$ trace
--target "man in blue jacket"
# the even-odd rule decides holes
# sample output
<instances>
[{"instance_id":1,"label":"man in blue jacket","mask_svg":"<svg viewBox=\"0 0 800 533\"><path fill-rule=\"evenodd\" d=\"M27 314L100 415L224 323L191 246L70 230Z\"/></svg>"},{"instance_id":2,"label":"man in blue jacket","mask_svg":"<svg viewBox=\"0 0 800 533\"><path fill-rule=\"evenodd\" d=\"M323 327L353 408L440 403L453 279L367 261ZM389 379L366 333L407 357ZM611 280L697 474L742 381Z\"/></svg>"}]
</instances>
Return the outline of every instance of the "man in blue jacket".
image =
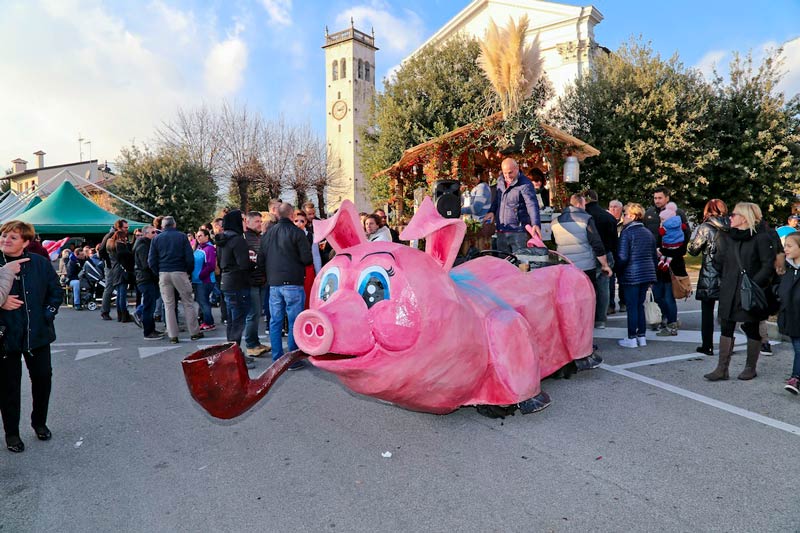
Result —
<instances>
[{"instance_id":1,"label":"man in blue jacket","mask_svg":"<svg viewBox=\"0 0 800 533\"><path fill-rule=\"evenodd\" d=\"M497 185L497 191L491 207L484 220L496 223L497 231L497 250L510 253L521 248L526 248L529 237L524 226L530 224L537 235L541 236L539 208L535 189L530 179L521 173L515 160L511 158L506 158L501 165L503 179L499 179Z\"/></svg>"},{"instance_id":2,"label":"man in blue jacket","mask_svg":"<svg viewBox=\"0 0 800 533\"><path fill-rule=\"evenodd\" d=\"M162 220L163 231L153 239L148 255L148 264L153 273L158 276L160 293L164 304L168 334L171 343L179 343L178 334L179 330L176 311L175 292L177 291L183 303L187 325L192 340L203 338L203 334L199 330L190 277L194 267L193 251L185 234L177 231L175 219L170 216L165 216Z\"/></svg>"}]
</instances>

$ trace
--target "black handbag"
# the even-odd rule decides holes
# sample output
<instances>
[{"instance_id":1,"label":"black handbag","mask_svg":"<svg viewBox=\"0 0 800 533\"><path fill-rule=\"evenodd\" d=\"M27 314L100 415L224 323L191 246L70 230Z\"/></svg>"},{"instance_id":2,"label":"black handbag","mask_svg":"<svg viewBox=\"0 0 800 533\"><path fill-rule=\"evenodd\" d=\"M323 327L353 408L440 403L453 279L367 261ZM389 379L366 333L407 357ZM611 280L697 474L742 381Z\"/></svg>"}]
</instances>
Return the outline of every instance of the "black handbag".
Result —
<instances>
[{"instance_id":1,"label":"black handbag","mask_svg":"<svg viewBox=\"0 0 800 533\"><path fill-rule=\"evenodd\" d=\"M742 266L738 248L735 253L741 276L740 285L740 296L741 306L744 311L758 314L766 312L768 308L768 304L766 295L763 289L752 280Z\"/></svg>"}]
</instances>

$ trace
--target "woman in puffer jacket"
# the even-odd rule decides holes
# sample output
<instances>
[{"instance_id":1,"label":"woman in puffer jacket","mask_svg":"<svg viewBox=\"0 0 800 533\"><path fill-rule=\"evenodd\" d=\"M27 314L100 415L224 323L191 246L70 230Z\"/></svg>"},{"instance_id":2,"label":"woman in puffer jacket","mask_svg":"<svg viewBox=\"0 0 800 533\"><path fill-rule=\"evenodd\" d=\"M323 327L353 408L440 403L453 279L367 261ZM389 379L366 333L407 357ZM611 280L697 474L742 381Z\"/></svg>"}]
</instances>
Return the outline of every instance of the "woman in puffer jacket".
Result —
<instances>
[{"instance_id":1,"label":"woman in puffer jacket","mask_svg":"<svg viewBox=\"0 0 800 533\"><path fill-rule=\"evenodd\" d=\"M645 212L640 204L630 203L623 208L623 228L620 235L615 267L620 285L624 291L627 310L628 337L617 341L620 346L630 348L645 346L646 323L644 309L644 303L648 287L656 281L656 268L657 258L655 237L642 223Z\"/></svg>"},{"instance_id":2,"label":"woman in puffer jacket","mask_svg":"<svg viewBox=\"0 0 800 533\"><path fill-rule=\"evenodd\" d=\"M718 250L720 232L725 232L729 230L728 209L725 203L719 199L712 199L707 202L703 212L704 218L688 248L688 253L694 257L702 253L702 264L699 275L695 295L697 300L701 301L701 334L702 344L696 348L697 352L713 356L714 309L719 297L720 275L713 264L713 260Z\"/></svg>"}]
</instances>

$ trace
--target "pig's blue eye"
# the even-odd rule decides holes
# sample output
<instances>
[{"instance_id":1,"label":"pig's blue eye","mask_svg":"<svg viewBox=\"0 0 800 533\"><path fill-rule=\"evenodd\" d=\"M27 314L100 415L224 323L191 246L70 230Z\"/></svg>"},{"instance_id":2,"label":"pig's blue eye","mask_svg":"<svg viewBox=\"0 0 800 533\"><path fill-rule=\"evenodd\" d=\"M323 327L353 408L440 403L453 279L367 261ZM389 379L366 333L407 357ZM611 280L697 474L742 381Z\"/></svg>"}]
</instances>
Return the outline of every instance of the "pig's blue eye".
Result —
<instances>
[{"instance_id":1,"label":"pig's blue eye","mask_svg":"<svg viewBox=\"0 0 800 533\"><path fill-rule=\"evenodd\" d=\"M324 301L326 301L339 289L340 270L336 267L331 267L324 275L319 287L319 298Z\"/></svg>"},{"instance_id":2,"label":"pig's blue eye","mask_svg":"<svg viewBox=\"0 0 800 533\"><path fill-rule=\"evenodd\" d=\"M358 291L364 300L368 308L370 308L377 303L381 301L390 299L390 291L389 280L390 274L386 270L379 266L370 266L360 273L358 284Z\"/></svg>"}]
</instances>

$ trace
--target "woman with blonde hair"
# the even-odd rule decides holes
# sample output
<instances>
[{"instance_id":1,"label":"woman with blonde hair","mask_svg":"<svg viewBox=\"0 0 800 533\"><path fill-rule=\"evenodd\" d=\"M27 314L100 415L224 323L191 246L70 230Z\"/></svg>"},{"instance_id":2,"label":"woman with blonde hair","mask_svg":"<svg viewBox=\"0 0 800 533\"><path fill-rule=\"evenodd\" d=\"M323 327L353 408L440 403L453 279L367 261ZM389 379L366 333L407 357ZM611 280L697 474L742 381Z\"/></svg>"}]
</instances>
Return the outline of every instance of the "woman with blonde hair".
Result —
<instances>
[{"instance_id":1,"label":"woman with blonde hair","mask_svg":"<svg viewBox=\"0 0 800 533\"><path fill-rule=\"evenodd\" d=\"M656 268L657 258L655 237L643 224L645 212L640 204L630 203L623 208L623 228L620 234L615 268L620 285L625 296L628 332L627 337L619 340L617 344L628 349L645 346L646 323L644 309L644 303L649 286L656 281Z\"/></svg>"},{"instance_id":2,"label":"woman with blonde hair","mask_svg":"<svg viewBox=\"0 0 800 533\"><path fill-rule=\"evenodd\" d=\"M741 285L743 273L747 274L753 283L766 291L775 272L774 267L776 252L772 238L758 222L760 210L754 203L740 202L734 208L730 217L730 232L721 234L718 253L713 260L713 265L721 275L719 295L719 314L721 329L718 364L715 370L703 376L710 381L729 380L728 370L733 349L733 333L737 322L741 322L743 330L747 337L747 354L745 368L737 377L741 380L750 380L757 376L756 367L761 347L761 337L759 333L759 321L766 319L767 310L745 309L742 305Z\"/></svg>"}]
</instances>

